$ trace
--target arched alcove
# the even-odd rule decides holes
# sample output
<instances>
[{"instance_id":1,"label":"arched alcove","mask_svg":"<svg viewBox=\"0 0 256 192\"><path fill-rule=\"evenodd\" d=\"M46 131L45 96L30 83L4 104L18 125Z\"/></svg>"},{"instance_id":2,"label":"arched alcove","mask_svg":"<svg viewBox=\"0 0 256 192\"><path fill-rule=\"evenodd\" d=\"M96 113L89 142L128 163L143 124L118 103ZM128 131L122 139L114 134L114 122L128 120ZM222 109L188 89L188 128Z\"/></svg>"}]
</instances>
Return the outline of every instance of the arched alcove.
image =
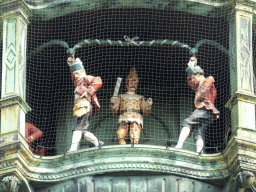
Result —
<instances>
[{"instance_id":1,"label":"arched alcove","mask_svg":"<svg viewBox=\"0 0 256 192\"><path fill-rule=\"evenodd\" d=\"M101 108L100 112L90 120L90 130L108 145L117 144L115 136L117 116L110 115L109 104L110 98L112 97L117 77L123 77L120 93L125 93L124 81L131 68L135 65L140 79L137 94L153 99L152 114L144 119L144 129L139 143L166 146L174 146L177 141L183 119L192 113L194 109L194 93L186 83L186 73L187 63L190 57L189 50L184 47L157 44L150 46L122 46L93 44L79 48L75 55L83 61L87 74L101 77L103 81L103 86L97 93ZM119 9L105 9L87 12L78 12L47 21L31 21L28 32L28 53L30 53L41 45L51 40L61 40L67 42L71 47L82 40L88 39L99 39L115 41L124 41L124 35L131 37L139 36L138 42L158 40L169 40L182 42L193 47L202 39L207 39L220 44L228 50L228 22L222 18L213 18L194 15L177 11L172 11L153 9L137 9L121 8ZM32 110L27 116L27 121L33 123L45 133L37 144L48 148L48 155L52 155L64 153L68 150L71 140L72 113L74 88L71 81L69 69L66 63L67 56L65 48L55 44L45 48L33 55L29 55L27 66L27 101ZM200 65L204 70L206 76L212 75L215 79L215 85L218 93L215 105L221 114L220 119L214 122L205 133L205 151L211 153L219 152L224 149L230 124L229 110L224 107L229 98L229 88L230 84L229 71L229 57L213 44L204 44L199 47L197 56ZM183 149L194 150L195 146L190 137ZM82 142L82 147L89 147L88 143Z\"/></svg>"}]
</instances>

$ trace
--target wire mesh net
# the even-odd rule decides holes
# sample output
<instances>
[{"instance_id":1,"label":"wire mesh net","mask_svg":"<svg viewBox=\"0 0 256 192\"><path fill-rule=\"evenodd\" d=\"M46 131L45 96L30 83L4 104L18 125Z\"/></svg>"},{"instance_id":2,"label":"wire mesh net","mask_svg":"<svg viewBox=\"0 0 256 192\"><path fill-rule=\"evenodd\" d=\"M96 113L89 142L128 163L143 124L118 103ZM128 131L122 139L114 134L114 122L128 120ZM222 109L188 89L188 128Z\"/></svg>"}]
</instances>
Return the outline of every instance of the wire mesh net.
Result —
<instances>
[{"instance_id":1,"label":"wire mesh net","mask_svg":"<svg viewBox=\"0 0 256 192\"><path fill-rule=\"evenodd\" d=\"M175 147L182 127L182 122L195 110L194 101L195 93L188 85L186 81L186 72L187 64L191 56L189 48L195 47L202 39L209 40L199 46L197 55L198 63L203 69L206 76L214 76L217 95L215 106L220 112L220 118L212 123L204 132L205 152L214 153L223 150L227 141L228 130L230 130L230 111L224 107L230 97L229 57L224 50L228 50L229 42L229 22L223 17L206 17L179 11L159 9L120 7L122 8L105 8L89 11L79 11L47 20L37 17L37 10L33 10L33 15L28 26L27 57L26 101L33 110L26 115L26 122L31 123L43 132L43 136L33 143L33 147L47 149L46 155L54 155L64 153L69 149L71 143L74 99L74 86L71 80L71 75L67 62L66 48L60 45L60 41L66 42L71 47L82 41L83 45L76 49L75 57L80 58L88 75L101 77L103 85L96 93L101 107L96 116L90 119L88 130L107 145L118 145L116 134L120 112L114 115L110 112L110 100L113 95L117 78L121 76L123 80L118 94L126 94L125 80L134 65L140 79L136 93L146 99L152 98L153 102L150 115L143 117L143 127L140 137L139 144L166 146ZM184 145L185 149L194 150L195 146L193 139L189 137ZM80 149L91 147L89 142L83 139L80 145ZM125 141L130 144L129 129ZM137 36L133 41L125 40L124 35L132 39ZM45 45L49 41L53 42Z\"/></svg>"}]
</instances>

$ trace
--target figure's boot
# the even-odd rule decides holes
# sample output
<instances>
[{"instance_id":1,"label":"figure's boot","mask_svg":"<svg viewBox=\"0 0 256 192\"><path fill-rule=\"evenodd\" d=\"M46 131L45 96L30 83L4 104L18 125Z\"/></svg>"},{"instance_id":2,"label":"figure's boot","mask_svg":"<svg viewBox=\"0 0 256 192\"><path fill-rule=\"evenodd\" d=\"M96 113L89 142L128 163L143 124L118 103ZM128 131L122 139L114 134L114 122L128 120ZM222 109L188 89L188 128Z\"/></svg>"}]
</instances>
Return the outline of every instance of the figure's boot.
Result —
<instances>
[{"instance_id":1,"label":"figure's boot","mask_svg":"<svg viewBox=\"0 0 256 192\"><path fill-rule=\"evenodd\" d=\"M86 131L84 134L84 138L89 141L95 145L95 147L98 147L104 145L104 142L103 141L99 141L95 135L93 133Z\"/></svg>"},{"instance_id":2,"label":"figure's boot","mask_svg":"<svg viewBox=\"0 0 256 192\"><path fill-rule=\"evenodd\" d=\"M72 142L71 146L68 152L72 152L77 150L78 145L81 139L82 133L82 131L73 131Z\"/></svg>"},{"instance_id":3,"label":"figure's boot","mask_svg":"<svg viewBox=\"0 0 256 192\"><path fill-rule=\"evenodd\" d=\"M197 153L202 153L203 151L204 142L203 139L199 139L196 141Z\"/></svg>"},{"instance_id":4,"label":"figure's boot","mask_svg":"<svg viewBox=\"0 0 256 192\"><path fill-rule=\"evenodd\" d=\"M188 136L190 132L190 128L188 127L183 127L183 128L180 134L179 139L176 146L174 147L177 149L182 149L183 145L183 144Z\"/></svg>"},{"instance_id":5,"label":"figure's boot","mask_svg":"<svg viewBox=\"0 0 256 192\"><path fill-rule=\"evenodd\" d=\"M122 139L118 139L118 144L121 145L125 145L126 143L125 139L121 138Z\"/></svg>"},{"instance_id":6,"label":"figure's boot","mask_svg":"<svg viewBox=\"0 0 256 192\"><path fill-rule=\"evenodd\" d=\"M126 129L122 129L122 127L119 127L117 131L117 132L116 136L118 140L118 144L121 145L125 145L126 143L125 139L124 139L127 133Z\"/></svg>"}]
</instances>

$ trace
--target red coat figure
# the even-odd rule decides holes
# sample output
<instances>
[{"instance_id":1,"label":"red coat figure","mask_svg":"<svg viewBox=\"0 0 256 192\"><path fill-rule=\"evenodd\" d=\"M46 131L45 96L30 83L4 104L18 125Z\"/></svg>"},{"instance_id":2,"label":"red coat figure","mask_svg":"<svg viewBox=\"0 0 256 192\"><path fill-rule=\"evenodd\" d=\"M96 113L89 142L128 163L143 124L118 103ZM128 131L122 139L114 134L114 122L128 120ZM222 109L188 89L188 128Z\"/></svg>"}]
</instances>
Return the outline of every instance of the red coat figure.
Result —
<instances>
[{"instance_id":1,"label":"red coat figure","mask_svg":"<svg viewBox=\"0 0 256 192\"><path fill-rule=\"evenodd\" d=\"M75 88L74 95L74 99L73 116L74 116L72 129L73 133L71 147L68 152L72 152L77 150L77 148L83 134L85 139L93 143L96 147L100 146L104 144L101 140L100 142L95 135L87 130L89 123L89 118L95 115L99 110L100 106L96 95L96 91L102 87L102 81L100 77L94 77L90 75L87 75L85 71L82 63L79 58L75 59L73 54L73 56L68 58L67 62L70 68L71 74L71 78L74 84Z\"/></svg>"},{"instance_id":2,"label":"red coat figure","mask_svg":"<svg viewBox=\"0 0 256 192\"><path fill-rule=\"evenodd\" d=\"M187 76L187 82L191 88L195 91L195 101L194 99L195 107L198 109L202 108L206 108L207 110L211 110L216 116L214 117L219 118L219 112L215 107L214 105L217 94L216 89L214 85L215 80L214 79L212 76L210 76L204 79L200 84L200 87L199 84L195 84L190 76Z\"/></svg>"},{"instance_id":3,"label":"red coat figure","mask_svg":"<svg viewBox=\"0 0 256 192\"><path fill-rule=\"evenodd\" d=\"M175 148L181 149L187 137L193 132L194 132L193 138L196 143L197 152L200 153L203 151L204 142L203 137L204 132L214 119L219 119L219 112L214 105L217 94L216 89L214 85L215 79L211 76L204 78L204 71L198 66L196 66L198 60L194 57L191 57L190 61L189 61L187 70L186 71L188 75L187 82L191 88L195 91L195 97L194 102L196 109L190 116L183 121L182 126L182 130L180 134L178 142Z\"/></svg>"},{"instance_id":4,"label":"red coat figure","mask_svg":"<svg viewBox=\"0 0 256 192\"><path fill-rule=\"evenodd\" d=\"M90 100L90 103L91 101L93 105L93 109L92 116L96 115L100 108L100 104L99 103L96 95L96 91L101 88L102 84L102 81L100 77L95 77L88 75L87 75L80 80L78 81L73 73L71 73L71 78L75 87L76 87L74 94L75 100L75 104L79 102L80 102L78 108L81 108L84 103L85 100ZM76 98L76 94L80 96L80 97L85 93L90 93L86 96L81 98Z\"/></svg>"},{"instance_id":5,"label":"red coat figure","mask_svg":"<svg viewBox=\"0 0 256 192\"><path fill-rule=\"evenodd\" d=\"M25 126L25 137L29 143L29 148L33 153L37 155L44 156L46 152L46 149L36 149L36 150L32 148L31 144L32 142L37 140L42 137L43 134L44 133L32 124L30 123L26 123Z\"/></svg>"}]
</instances>

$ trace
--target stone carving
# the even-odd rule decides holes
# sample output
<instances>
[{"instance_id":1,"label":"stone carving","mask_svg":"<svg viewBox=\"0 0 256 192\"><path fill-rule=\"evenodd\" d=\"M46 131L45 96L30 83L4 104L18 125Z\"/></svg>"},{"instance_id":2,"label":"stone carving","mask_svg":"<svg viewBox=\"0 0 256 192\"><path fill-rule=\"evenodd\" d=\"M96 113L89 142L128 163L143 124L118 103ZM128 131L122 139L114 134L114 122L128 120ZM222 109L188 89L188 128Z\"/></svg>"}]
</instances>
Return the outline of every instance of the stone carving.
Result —
<instances>
[{"instance_id":1,"label":"stone carving","mask_svg":"<svg viewBox=\"0 0 256 192\"><path fill-rule=\"evenodd\" d=\"M241 88L249 91L253 91L252 84L252 72L251 59L250 59L252 54L251 51L250 38L251 40L251 33L249 29L250 21L248 18L242 17L241 16L240 21L241 25L240 26L241 31L240 38L240 46L241 46L239 51L240 53L240 59L242 62L240 68L241 66Z\"/></svg>"},{"instance_id":2,"label":"stone carving","mask_svg":"<svg viewBox=\"0 0 256 192\"><path fill-rule=\"evenodd\" d=\"M7 40L6 49L6 62L5 60L6 65L9 70L12 70L15 64L16 52L15 44L16 45L15 31L11 30L15 28L16 22L15 20L9 20L6 26L6 42Z\"/></svg>"},{"instance_id":3,"label":"stone carving","mask_svg":"<svg viewBox=\"0 0 256 192\"><path fill-rule=\"evenodd\" d=\"M25 26L22 24L19 31L20 35L19 52L19 66L18 64L19 70L19 93L23 99L24 97L25 99L25 87L24 83L25 75L25 58L26 36Z\"/></svg>"},{"instance_id":4,"label":"stone carving","mask_svg":"<svg viewBox=\"0 0 256 192\"><path fill-rule=\"evenodd\" d=\"M235 23L234 15L232 15L230 25L230 42L229 40L230 44L230 49L229 53L230 57L230 64L232 72L235 73L236 71L236 49L235 42L237 41L233 41L236 39L235 26L234 22Z\"/></svg>"},{"instance_id":5,"label":"stone carving","mask_svg":"<svg viewBox=\"0 0 256 192\"><path fill-rule=\"evenodd\" d=\"M184 174L191 177L192 178L196 178L200 177L201 179L204 178L223 178L227 177L230 173L232 171L228 170L218 171L218 170L210 172L204 172L203 170L193 171L189 170L186 168L176 168L172 166L164 165L150 165L145 163L143 164L138 163L130 164L132 163L127 164L121 163L123 164L110 164L106 166L98 165L87 167L84 168L80 167L70 172L70 170L67 170L63 172L53 174L51 173L48 174L43 176L38 173L32 173L27 169L23 168L24 174L28 177L30 177L39 181L51 181L63 179L67 179L67 177L73 177L74 175L79 176L91 175L96 173L105 172L109 172L126 169L131 171L138 170L144 170L158 172L167 173Z\"/></svg>"},{"instance_id":6,"label":"stone carving","mask_svg":"<svg viewBox=\"0 0 256 192\"><path fill-rule=\"evenodd\" d=\"M242 171L237 174L237 178L236 179L239 187L242 188L247 188L251 187L254 183L255 182L255 178L254 174L248 171Z\"/></svg>"},{"instance_id":7,"label":"stone carving","mask_svg":"<svg viewBox=\"0 0 256 192\"><path fill-rule=\"evenodd\" d=\"M21 181L15 176L7 176L5 177L4 177L0 184L0 186L3 188L1 189L5 191L2 192L18 192L18 190L21 185Z\"/></svg>"},{"instance_id":8,"label":"stone carving","mask_svg":"<svg viewBox=\"0 0 256 192\"><path fill-rule=\"evenodd\" d=\"M3 86L2 91L2 97L8 94L12 94L14 93L20 95L23 99L25 95L25 85L24 87L25 79L25 67L26 57L25 59L26 51L26 27L28 23L27 17L30 12L30 10L24 2L20 0L16 0L12 1L4 1L1 5L3 25L3 57L3 73L2 82Z\"/></svg>"}]
</instances>

